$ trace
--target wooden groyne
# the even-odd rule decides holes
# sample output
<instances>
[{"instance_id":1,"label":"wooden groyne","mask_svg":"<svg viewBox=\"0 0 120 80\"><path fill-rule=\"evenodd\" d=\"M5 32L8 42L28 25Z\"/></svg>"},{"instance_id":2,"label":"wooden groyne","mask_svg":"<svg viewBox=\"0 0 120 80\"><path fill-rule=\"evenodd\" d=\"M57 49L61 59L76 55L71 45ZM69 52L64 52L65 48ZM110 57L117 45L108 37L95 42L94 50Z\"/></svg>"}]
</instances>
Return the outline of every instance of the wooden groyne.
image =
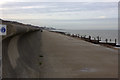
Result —
<instances>
[{"instance_id":1,"label":"wooden groyne","mask_svg":"<svg viewBox=\"0 0 120 80\"><path fill-rule=\"evenodd\" d=\"M96 44L105 45L103 46L112 47L120 47L120 45L117 45L117 39L114 40L114 42L110 39L108 39L110 40L106 39L103 41L102 41L100 36L95 37L97 38L90 36L86 37L86 35L82 36L79 34L71 34L66 32L54 31L49 31L52 32L59 33L60 34L72 37L76 38L89 42Z\"/></svg>"}]
</instances>

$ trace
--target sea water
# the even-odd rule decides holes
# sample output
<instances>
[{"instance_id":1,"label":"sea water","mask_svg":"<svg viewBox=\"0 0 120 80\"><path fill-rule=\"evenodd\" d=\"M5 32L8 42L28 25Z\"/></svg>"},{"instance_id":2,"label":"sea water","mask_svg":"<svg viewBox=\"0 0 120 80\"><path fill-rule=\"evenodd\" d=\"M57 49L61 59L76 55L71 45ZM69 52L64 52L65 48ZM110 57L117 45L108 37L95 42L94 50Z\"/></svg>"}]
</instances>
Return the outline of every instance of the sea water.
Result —
<instances>
[{"instance_id":1,"label":"sea water","mask_svg":"<svg viewBox=\"0 0 120 80\"><path fill-rule=\"evenodd\" d=\"M117 44L119 44L118 41L118 30L62 30L71 34L79 34L81 36L85 36L86 34L86 37L90 36L94 38L97 38L97 36L101 37L101 41L103 41L104 43L105 39L109 39L108 40L109 43L111 38L111 42L115 42L115 39L117 39Z\"/></svg>"}]
</instances>

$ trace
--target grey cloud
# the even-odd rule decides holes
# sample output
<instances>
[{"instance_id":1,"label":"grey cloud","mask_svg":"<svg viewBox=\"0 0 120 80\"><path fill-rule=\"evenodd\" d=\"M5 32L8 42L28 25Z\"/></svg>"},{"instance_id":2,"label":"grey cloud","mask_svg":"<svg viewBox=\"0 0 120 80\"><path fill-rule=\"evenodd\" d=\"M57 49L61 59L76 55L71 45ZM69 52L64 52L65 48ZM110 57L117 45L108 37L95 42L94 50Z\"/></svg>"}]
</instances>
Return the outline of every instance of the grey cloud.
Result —
<instances>
[{"instance_id":1,"label":"grey cloud","mask_svg":"<svg viewBox=\"0 0 120 80\"><path fill-rule=\"evenodd\" d=\"M17 2L15 3L8 3L3 5L2 7L5 8L13 8L12 10L10 9L9 11L9 9L4 11L3 9L4 14L5 13L14 13L12 12L17 13L21 13L19 12L26 13L48 13L63 12L71 12L86 11L96 11L101 10L101 11L105 10L109 10L114 9L112 10L117 10L117 3L113 3L109 2L105 3L106 2L98 3L100 2L95 3L91 3L75 2L67 2L69 3L62 2L58 3L52 2L19 2L19 3ZM45 8L36 8L32 7L34 8L25 9L15 8L16 7L28 7L26 6L49 6ZM28 9L27 10L26 12L26 9Z\"/></svg>"}]
</instances>

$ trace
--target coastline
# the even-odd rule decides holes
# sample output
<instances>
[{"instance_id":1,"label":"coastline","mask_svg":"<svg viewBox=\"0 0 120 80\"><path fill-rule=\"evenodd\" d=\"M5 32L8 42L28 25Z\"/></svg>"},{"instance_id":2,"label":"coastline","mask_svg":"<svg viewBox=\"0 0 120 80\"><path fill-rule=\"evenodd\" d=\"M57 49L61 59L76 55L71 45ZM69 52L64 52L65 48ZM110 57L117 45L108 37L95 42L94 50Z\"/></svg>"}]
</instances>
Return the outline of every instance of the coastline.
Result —
<instances>
[{"instance_id":1,"label":"coastline","mask_svg":"<svg viewBox=\"0 0 120 80\"><path fill-rule=\"evenodd\" d=\"M120 45L116 43L118 42L116 42L117 40L114 42L108 42L108 41L106 38L107 41L103 41L102 42L101 37L98 36L96 39L94 36L94 39L91 39L93 36L86 37L86 34L85 36L81 36L78 34L74 34L67 32L66 32L63 30L48 30L48 31L57 33L67 36L72 37L77 39L82 40L95 44L103 46L114 49L119 50L120 49ZM88 36L88 35L87 34L87 36ZM89 37L90 37L90 38L89 39Z\"/></svg>"}]
</instances>

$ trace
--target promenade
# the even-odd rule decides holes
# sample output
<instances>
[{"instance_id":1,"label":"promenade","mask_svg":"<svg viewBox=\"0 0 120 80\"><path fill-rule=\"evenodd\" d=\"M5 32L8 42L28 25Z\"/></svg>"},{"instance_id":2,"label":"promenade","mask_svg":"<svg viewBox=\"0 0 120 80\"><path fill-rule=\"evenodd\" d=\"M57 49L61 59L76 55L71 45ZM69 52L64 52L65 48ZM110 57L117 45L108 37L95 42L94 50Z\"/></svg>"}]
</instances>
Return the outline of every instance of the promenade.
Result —
<instances>
[{"instance_id":1,"label":"promenade","mask_svg":"<svg viewBox=\"0 0 120 80\"><path fill-rule=\"evenodd\" d=\"M63 35L56 33L45 31L42 34L42 51L44 56L43 65L42 64L43 69L41 69L41 77L45 77L50 78L50 77L55 78L92 78L113 78L117 77L118 67L118 51L113 49L108 48L103 46L97 45L81 40L75 39L71 37Z\"/></svg>"},{"instance_id":2,"label":"promenade","mask_svg":"<svg viewBox=\"0 0 120 80\"><path fill-rule=\"evenodd\" d=\"M2 60L3 66L2 68L3 78L117 78L118 74L118 51L113 49L108 48L103 46L93 44L88 42L60 34L52 32L44 31L43 32L39 31L36 31L32 32L21 34L8 38L4 39L2 43L3 45L2 51L3 55ZM42 56L44 57L39 57Z\"/></svg>"}]
</instances>

